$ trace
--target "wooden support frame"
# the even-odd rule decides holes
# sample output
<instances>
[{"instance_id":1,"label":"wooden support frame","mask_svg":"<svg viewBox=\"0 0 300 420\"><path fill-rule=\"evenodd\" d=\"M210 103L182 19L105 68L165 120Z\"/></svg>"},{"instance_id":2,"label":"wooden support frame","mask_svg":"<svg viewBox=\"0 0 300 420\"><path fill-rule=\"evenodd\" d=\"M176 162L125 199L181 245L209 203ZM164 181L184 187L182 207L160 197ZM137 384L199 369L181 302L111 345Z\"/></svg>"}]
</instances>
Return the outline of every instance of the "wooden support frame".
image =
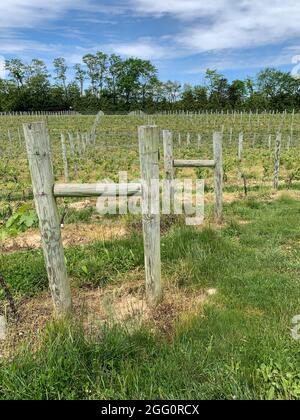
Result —
<instances>
[{"instance_id":1,"label":"wooden support frame","mask_svg":"<svg viewBox=\"0 0 300 420\"><path fill-rule=\"evenodd\" d=\"M168 131L163 131L164 153L165 176L167 180L174 179L174 168L209 168L214 169L215 174L214 178L215 200L215 217L216 223L221 224L223 217L223 145L222 147L223 139L223 132L214 132L213 138L214 160L173 160L173 142L172 133Z\"/></svg>"},{"instance_id":2,"label":"wooden support frame","mask_svg":"<svg viewBox=\"0 0 300 420\"><path fill-rule=\"evenodd\" d=\"M142 183L122 184L66 184L55 184L54 177L49 136L45 123L23 124L30 170L31 174L35 204L39 222L42 239L42 243L46 266L55 312L59 315L66 315L71 313L72 309L71 291L67 273L61 236L61 228L56 201L57 197L79 197L142 196L145 258L146 288L148 301L153 304L158 303L162 298L161 279L160 228L159 161L159 131L157 127L149 126L139 128L139 138L141 162ZM145 209L145 203L149 205L154 203L156 212L152 214L152 208ZM157 186L153 188L152 180L157 181Z\"/></svg>"}]
</instances>

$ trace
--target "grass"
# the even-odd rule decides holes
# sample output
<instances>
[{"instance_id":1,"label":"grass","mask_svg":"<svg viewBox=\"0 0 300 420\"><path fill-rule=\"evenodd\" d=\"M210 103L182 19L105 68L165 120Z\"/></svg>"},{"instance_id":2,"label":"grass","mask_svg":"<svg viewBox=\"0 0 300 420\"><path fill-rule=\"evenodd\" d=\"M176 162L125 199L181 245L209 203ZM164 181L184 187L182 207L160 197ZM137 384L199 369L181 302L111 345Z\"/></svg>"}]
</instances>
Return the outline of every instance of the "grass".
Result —
<instances>
[{"instance_id":1,"label":"grass","mask_svg":"<svg viewBox=\"0 0 300 420\"><path fill-rule=\"evenodd\" d=\"M177 321L174 336L167 337L144 326L133 332L128 330L125 325L99 329L97 335L85 336L80 325L67 324L50 324L42 337L37 351L33 353L28 345L18 350L12 359L0 361L0 399L273 399L300 399L300 343L293 340L290 331L293 317L300 313L300 232L299 227L300 203L284 195L278 201L253 198L225 205L227 225L221 230L210 229L198 230L177 225L172 226L162 238L163 277L183 288L197 290L216 288L217 294L208 300L201 313L187 314ZM132 238L68 249L66 256L69 270L77 285L105 285L143 265L142 237L136 233ZM14 293L23 296L47 287L40 251L33 251L0 257L0 263Z\"/></svg>"},{"instance_id":2,"label":"grass","mask_svg":"<svg viewBox=\"0 0 300 420\"><path fill-rule=\"evenodd\" d=\"M65 256L69 275L72 279L75 286L93 286L95 287L104 286L121 273L125 273L143 265L143 242L141 237L137 236L133 236L127 239L104 242L97 242L85 247L70 247L65 250ZM47 277L43 257L41 249L27 252L20 252L8 255L0 255L0 262L1 270L12 290L15 296L26 297L33 296L47 288Z\"/></svg>"}]
</instances>

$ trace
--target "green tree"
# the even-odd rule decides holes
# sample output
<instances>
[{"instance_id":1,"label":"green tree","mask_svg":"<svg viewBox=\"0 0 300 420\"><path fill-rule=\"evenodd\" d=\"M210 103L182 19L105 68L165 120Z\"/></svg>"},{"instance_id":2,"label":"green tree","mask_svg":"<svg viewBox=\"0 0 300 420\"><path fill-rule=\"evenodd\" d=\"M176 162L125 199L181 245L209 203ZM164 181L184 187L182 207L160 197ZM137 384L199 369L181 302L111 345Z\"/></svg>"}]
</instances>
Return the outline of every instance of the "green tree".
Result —
<instances>
[{"instance_id":1,"label":"green tree","mask_svg":"<svg viewBox=\"0 0 300 420\"><path fill-rule=\"evenodd\" d=\"M195 108L195 101L193 88L191 85L187 84L185 84L183 90L182 95L181 104L184 110L194 110Z\"/></svg>"},{"instance_id":2,"label":"green tree","mask_svg":"<svg viewBox=\"0 0 300 420\"><path fill-rule=\"evenodd\" d=\"M140 95L142 97L142 101L144 101L146 94L146 88L147 88L152 76L156 73L155 68L148 65L149 62L135 58L129 58L122 62L119 81L119 85L120 91L124 97L127 107L131 101L134 107L138 100ZM153 82L155 79L153 76Z\"/></svg>"},{"instance_id":3,"label":"green tree","mask_svg":"<svg viewBox=\"0 0 300 420\"><path fill-rule=\"evenodd\" d=\"M108 67L107 78L106 76L108 88L112 96L113 100L113 105L117 105L118 88L122 70L122 60L120 56L113 54L109 57L108 62Z\"/></svg>"},{"instance_id":4,"label":"green tree","mask_svg":"<svg viewBox=\"0 0 300 420\"><path fill-rule=\"evenodd\" d=\"M24 81L26 74L27 70L27 66L19 59L15 58L14 59L6 60L5 64L5 68L11 78L12 82L13 81L17 84L18 88L22 87L24 85Z\"/></svg>"},{"instance_id":5,"label":"green tree","mask_svg":"<svg viewBox=\"0 0 300 420\"><path fill-rule=\"evenodd\" d=\"M175 81L171 81L169 80L164 84L166 97L169 103L169 104L173 104L177 101L179 100L181 92L181 85L179 82Z\"/></svg>"},{"instance_id":6,"label":"green tree","mask_svg":"<svg viewBox=\"0 0 300 420\"><path fill-rule=\"evenodd\" d=\"M247 89L244 81L240 80L235 80L229 85L228 90L228 99L229 103L233 109L239 108L239 107L243 105L246 98L247 93Z\"/></svg>"},{"instance_id":7,"label":"green tree","mask_svg":"<svg viewBox=\"0 0 300 420\"><path fill-rule=\"evenodd\" d=\"M221 74L220 74L215 70L208 69L206 72L205 77L207 84L209 95L209 103L211 108L216 109L221 109L225 108L228 104L228 93L229 85L227 79Z\"/></svg>"},{"instance_id":8,"label":"green tree","mask_svg":"<svg viewBox=\"0 0 300 420\"><path fill-rule=\"evenodd\" d=\"M83 96L84 90L84 83L86 79L86 71L82 66L81 64L77 64L74 66L75 74L75 81L78 83L80 91L80 96Z\"/></svg>"},{"instance_id":9,"label":"green tree","mask_svg":"<svg viewBox=\"0 0 300 420\"><path fill-rule=\"evenodd\" d=\"M138 65L139 63L139 78L141 93L142 107L143 105L144 108L147 95L153 95L153 89L155 86L158 79L157 78L157 70L155 66L149 61L143 60L139 60Z\"/></svg>"},{"instance_id":10,"label":"green tree","mask_svg":"<svg viewBox=\"0 0 300 420\"><path fill-rule=\"evenodd\" d=\"M92 88L92 93L99 97L101 96L108 66L108 56L102 52L98 52L94 55L92 54L88 54L83 57L83 61L87 67L87 74L90 80Z\"/></svg>"},{"instance_id":11,"label":"green tree","mask_svg":"<svg viewBox=\"0 0 300 420\"><path fill-rule=\"evenodd\" d=\"M53 62L55 74L55 79L60 82L64 89L64 90L66 94L67 88L67 73L68 67L64 58L60 57L59 58L55 58Z\"/></svg>"},{"instance_id":12,"label":"green tree","mask_svg":"<svg viewBox=\"0 0 300 420\"><path fill-rule=\"evenodd\" d=\"M208 101L208 95L207 88L204 86L195 86L194 89L194 97L195 105L196 109L207 109Z\"/></svg>"},{"instance_id":13,"label":"green tree","mask_svg":"<svg viewBox=\"0 0 300 420\"><path fill-rule=\"evenodd\" d=\"M259 73L257 79L257 86L258 92L266 98L268 102L269 108L274 108L279 110L283 110L289 107L293 107L295 103L295 99L297 96L299 88L299 81L291 76L290 73L284 72L276 69L268 68Z\"/></svg>"}]
</instances>

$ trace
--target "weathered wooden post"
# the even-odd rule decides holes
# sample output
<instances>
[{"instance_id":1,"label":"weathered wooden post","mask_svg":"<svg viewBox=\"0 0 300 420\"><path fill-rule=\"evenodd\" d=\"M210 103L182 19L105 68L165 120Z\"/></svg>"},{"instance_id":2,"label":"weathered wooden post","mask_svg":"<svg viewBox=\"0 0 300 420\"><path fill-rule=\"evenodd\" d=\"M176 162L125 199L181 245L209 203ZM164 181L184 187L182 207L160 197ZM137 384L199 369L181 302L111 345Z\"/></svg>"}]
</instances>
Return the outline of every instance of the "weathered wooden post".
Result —
<instances>
[{"instance_id":1,"label":"weathered wooden post","mask_svg":"<svg viewBox=\"0 0 300 420\"><path fill-rule=\"evenodd\" d=\"M142 200L143 222L145 262L146 284L146 292L148 301L153 304L158 304L162 297L161 274L160 234L160 214L159 197L160 193L159 182L159 130L157 126L143 126L138 129L142 187Z\"/></svg>"},{"instance_id":2,"label":"weathered wooden post","mask_svg":"<svg viewBox=\"0 0 300 420\"><path fill-rule=\"evenodd\" d=\"M274 179L273 183L274 189L276 189L277 190L279 186L279 178L280 166L281 148L281 142L282 138L281 133L278 133L276 137L275 157L275 162Z\"/></svg>"},{"instance_id":3,"label":"weathered wooden post","mask_svg":"<svg viewBox=\"0 0 300 420\"><path fill-rule=\"evenodd\" d=\"M230 127L230 131L229 140L230 146L232 143L233 133L233 129L234 128Z\"/></svg>"},{"instance_id":4,"label":"weathered wooden post","mask_svg":"<svg viewBox=\"0 0 300 420\"><path fill-rule=\"evenodd\" d=\"M223 215L223 151L222 142L223 138L222 133L215 132L213 136L214 159L215 161L215 175L214 179L215 185L215 219L218 224L222 223Z\"/></svg>"},{"instance_id":5,"label":"weathered wooden post","mask_svg":"<svg viewBox=\"0 0 300 420\"><path fill-rule=\"evenodd\" d=\"M7 339L6 338L7 322L5 316L0 315L0 341L3 340Z\"/></svg>"},{"instance_id":6,"label":"weathered wooden post","mask_svg":"<svg viewBox=\"0 0 300 420\"><path fill-rule=\"evenodd\" d=\"M202 139L202 138L201 134L198 134L198 150L200 150Z\"/></svg>"},{"instance_id":7,"label":"weathered wooden post","mask_svg":"<svg viewBox=\"0 0 300 420\"><path fill-rule=\"evenodd\" d=\"M291 136L288 136L287 145L287 151L289 151L291 146Z\"/></svg>"},{"instance_id":8,"label":"weathered wooden post","mask_svg":"<svg viewBox=\"0 0 300 420\"><path fill-rule=\"evenodd\" d=\"M170 200L170 209L172 212L174 205L174 169L173 160L174 162L173 153L173 136L171 132L167 130L164 130L163 133L164 158L165 180L166 180L165 191L166 197L163 198Z\"/></svg>"},{"instance_id":9,"label":"weathered wooden post","mask_svg":"<svg viewBox=\"0 0 300 420\"><path fill-rule=\"evenodd\" d=\"M191 143L191 134L189 133L187 133L187 138L186 142L187 140L187 145L190 145Z\"/></svg>"},{"instance_id":10,"label":"weathered wooden post","mask_svg":"<svg viewBox=\"0 0 300 420\"><path fill-rule=\"evenodd\" d=\"M243 144L244 140L244 136L243 133L240 133L239 138L238 156L239 161L242 161L243 157L243 151L244 147Z\"/></svg>"},{"instance_id":11,"label":"weathered wooden post","mask_svg":"<svg viewBox=\"0 0 300 420\"><path fill-rule=\"evenodd\" d=\"M71 153L74 157L75 153L75 149L74 142L73 134L69 132L68 135L69 141L71 152Z\"/></svg>"},{"instance_id":12,"label":"weathered wooden post","mask_svg":"<svg viewBox=\"0 0 300 420\"><path fill-rule=\"evenodd\" d=\"M71 292L65 264L59 217L56 203L53 191L54 187L54 179L49 137L48 132L44 123L23 124L33 189L35 204L39 222L42 239L42 243L49 283L55 310L58 315L65 315L71 312L72 306Z\"/></svg>"},{"instance_id":13,"label":"weathered wooden post","mask_svg":"<svg viewBox=\"0 0 300 420\"><path fill-rule=\"evenodd\" d=\"M63 133L61 133L61 140L62 154L64 170L64 174L65 182L69 182L69 171L68 164L67 153L65 137Z\"/></svg>"},{"instance_id":14,"label":"weathered wooden post","mask_svg":"<svg viewBox=\"0 0 300 420\"><path fill-rule=\"evenodd\" d=\"M270 134L268 138L268 146L270 151L271 151L272 143L272 134Z\"/></svg>"}]
</instances>

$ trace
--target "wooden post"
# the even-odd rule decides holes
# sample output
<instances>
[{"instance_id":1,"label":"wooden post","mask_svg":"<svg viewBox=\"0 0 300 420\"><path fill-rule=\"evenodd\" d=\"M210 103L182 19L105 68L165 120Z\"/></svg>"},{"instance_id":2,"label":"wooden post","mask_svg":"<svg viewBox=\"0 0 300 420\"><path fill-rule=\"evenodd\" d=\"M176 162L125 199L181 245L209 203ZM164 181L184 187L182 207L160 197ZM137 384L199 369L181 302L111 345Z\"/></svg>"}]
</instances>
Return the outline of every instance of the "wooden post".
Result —
<instances>
[{"instance_id":1,"label":"wooden post","mask_svg":"<svg viewBox=\"0 0 300 420\"><path fill-rule=\"evenodd\" d=\"M239 139L238 156L240 162L243 158L243 145L244 137L242 132L241 134L240 132Z\"/></svg>"},{"instance_id":2,"label":"wooden post","mask_svg":"<svg viewBox=\"0 0 300 420\"><path fill-rule=\"evenodd\" d=\"M222 140L223 138L222 133L215 132L213 136L214 157L215 163L215 217L216 223L221 224L223 217L223 159Z\"/></svg>"},{"instance_id":3,"label":"wooden post","mask_svg":"<svg viewBox=\"0 0 300 420\"><path fill-rule=\"evenodd\" d=\"M65 182L69 182L69 172L68 165L67 152L65 138L64 134L61 133L61 140L62 154L64 169L64 174Z\"/></svg>"},{"instance_id":4,"label":"wooden post","mask_svg":"<svg viewBox=\"0 0 300 420\"><path fill-rule=\"evenodd\" d=\"M146 292L148 301L153 304L158 304L162 297L161 274L160 236L159 186L159 130L157 126L143 126L138 129L142 185L143 230L144 236L145 267L146 277ZM153 209L152 202L154 205L158 203L158 208ZM153 188L153 184L156 184Z\"/></svg>"},{"instance_id":5,"label":"wooden post","mask_svg":"<svg viewBox=\"0 0 300 420\"><path fill-rule=\"evenodd\" d=\"M178 138L178 143L180 147L181 145L181 133L179 133Z\"/></svg>"},{"instance_id":6,"label":"wooden post","mask_svg":"<svg viewBox=\"0 0 300 420\"><path fill-rule=\"evenodd\" d=\"M54 179L49 137L48 132L44 123L23 124L27 151L32 181L34 199L39 221L42 239L42 243L50 288L56 313L59 315L65 315L71 312L72 307L71 292L66 270L58 211L53 191L54 185Z\"/></svg>"},{"instance_id":7,"label":"wooden post","mask_svg":"<svg viewBox=\"0 0 300 420\"><path fill-rule=\"evenodd\" d=\"M231 146L232 143L233 133L233 129L231 126L230 131L229 142Z\"/></svg>"},{"instance_id":8,"label":"wooden post","mask_svg":"<svg viewBox=\"0 0 300 420\"><path fill-rule=\"evenodd\" d=\"M190 133L187 133L187 145L190 145L191 141L191 137Z\"/></svg>"},{"instance_id":9,"label":"wooden post","mask_svg":"<svg viewBox=\"0 0 300 420\"><path fill-rule=\"evenodd\" d=\"M19 127L18 128L17 132L18 130L18 136L20 145L22 145L22 140L21 133Z\"/></svg>"},{"instance_id":10,"label":"wooden post","mask_svg":"<svg viewBox=\"0 0 300 420\"><path fill-rule=\"evenodd\" d=\"M289 151L291 146L291 136L288 136L287 147L287 151Z\"/></svg>"},{"instance_id":11,"label":"wooden post","mask_svg":"<svg viewBox=\"0 0 300 420\"><path fill-rule=\"evenodd\" d=\"M268 138L268 146L270 151L271 151L272 143L272 134L270 134Z\"/></svg>"},{"instance_id":12,"label":"wooden post","mask_svg":"<svg viewBox=\"0 0 300 420\"><path fill-rule=\"evenodd\" d=\"M75 150L74 141L73 134L69 132L68 135L69 141L71 152L74 157L75 154Z\"/></svg>"},{"instance_id":13,"label":"wooden post","mask_svg":"<svg viewBox=\"0 0 300 420\"><path fill-rule=\"evenodd\" d=\"M166 184L165 194L170 202L170 210L172 211L174 204L174 187L173 183L174 181L173 148L173 136L171 132L167 130L164 130L163 133L164 158L164 164Z\"/></svg>"},{"instance_id":14,"label":"wooden post","mask_svg":"<svg viewBox=\"0 0 300 420\"><path fill-rule=\"evenodd\" d=\"M6 339L7 326L7 322L5 316L0 315L0 341Z\"/></svg>"},{"instance_id":15,"label":"wooden post","mask_svg":"<svg viewBox=\"0 0 300 420\"><path fill-rule=\"evenodd\" d=\"M198 150L200 150L202 139L202 138L201 134L198 134Z\"/></svg>"},{"instance_id":16,"label":"wooden post","mask_svg":"<svg viewBox=\"0 0 300 420\"><path fill-rule=\"evenodd\" d=\"M276 190L278 189L279 185L279 179L280 165L281 147L281 140L282 138L281 133L278 133L276 138L275 157L275 161L274 180L273 185Z\"/></svg>"}]
</instances>

